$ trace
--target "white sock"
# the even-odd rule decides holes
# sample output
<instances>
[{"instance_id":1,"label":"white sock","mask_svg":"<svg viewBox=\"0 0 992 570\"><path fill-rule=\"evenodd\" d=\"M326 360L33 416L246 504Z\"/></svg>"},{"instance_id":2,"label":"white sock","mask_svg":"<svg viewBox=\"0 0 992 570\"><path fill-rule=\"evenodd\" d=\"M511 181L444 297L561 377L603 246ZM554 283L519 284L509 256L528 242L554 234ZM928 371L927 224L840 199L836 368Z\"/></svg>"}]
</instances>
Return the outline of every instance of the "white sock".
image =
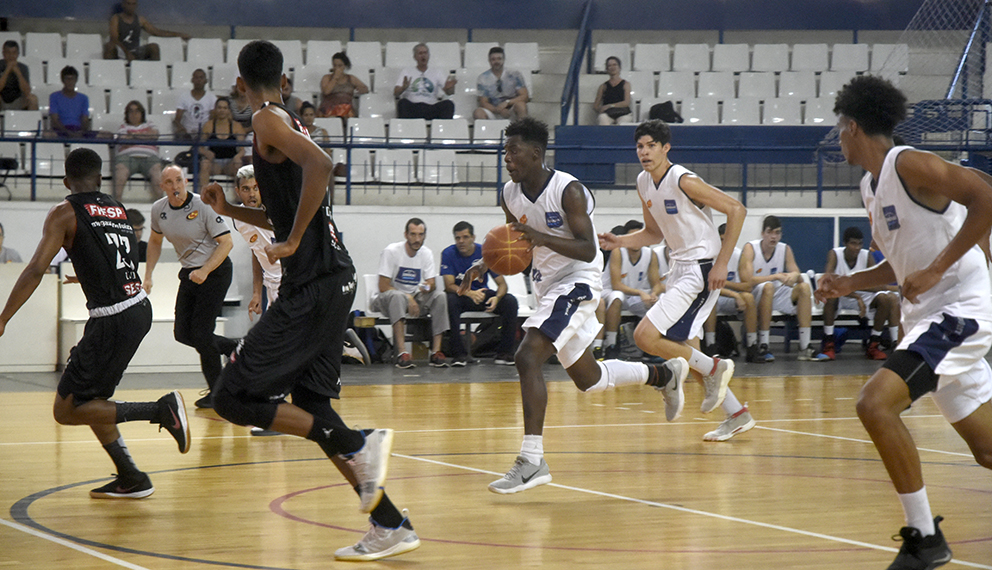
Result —
<instances>
[{"instance_id":1,"label":"white sock","mask_svg":"<svg viewBox=\"0 0 992 570\"><path fill-rule=\"evenodd\" d=\"M731 416L745 407L737 400L737 399L731 390L727 388L726 396L721 406L727 416Z\"/></svg>"},{"instance_id":2,"label":"white sock","mask_svg":"<svg viewBox=\"0 0 992 570\"><path fill-rule=\"evenodd\" d=\"M598 348L602 348L603 344L603 339L596 338L593 342L593 347L594 349Z\"/></svg>"},{"instance_id":3,"label":"white sock","mask_svg":"<svg viewBox=\"0 0 992 570\"><path fill-rule=\"evenodd\" d=\"M833 325L827 326L829 325L824 325L823 327L823 331L825 336L830 336L834 335L834 327Z\"/></svg>"},{"instance_id":4,"label":"white sock","mask_svg":"<svg viewBox=\"0 0 992 570\"><path fill-rule=\"evenodd\" d=\"M540 465L542 459L544 454L543 445L543 435L524 435L523 441L520 454L527 461L534 465Z\"/></svg>"},{"instance_id":5,"label":"white sock","mask_svg":"<svg viewBox=\"0 0 992 570\"><path fill-rule=\"evenodd\" d=\"M716 340L716 333L714 332L705 332L705 341L706 345L711 345L715 344Z\"/></svg>"},{"instance_id":6,"label":"white sock","mask_svg":"<svg viewBox=\"0 0 992 570\"><path fill-rule=\"evenodd\" d=\"M893 343L898 342L899 336L899 326L890 326L889 329L890 337Z\"/></svg>"},{"instance_id":7,"label":"white sock","mask_svg":"<svg viewBox=\"0 0 992 570\"><path fill-rule=\"evenodd\" d=\"M904 511L907 526L919 529L923 537L932 535L936 532L925 486L917 492L898 495Z\"/></svg>"},{"instance_id":8,"label":"white sock","mask_svg":"<svg viewBox=\"0 0 992 570\"><path fill-rule=\"evenodd\" d=\"M756 333L752 333L748 332L747 334L746 332L746 340L747 346L752 346L756 343L757 343L758 338L758 334Z\"/></svg>"},{"instance_id":9,"label":"white sock","mask_svg":"<svg viewBox=\"0 0 992 570\"><path fill-rule=\"evenodd\" d=\"M614 346L617 341L618 332L605 332L605 346Z\"/></svg>"},{"instance_id":10,"label":"white sock","mask_svg":"<svg viewBox=\"0 0 992 570\"><path fill-rule=\"evenodd\" d=\"M765 345L769 345L770 335L770 330L758 330L758 340L759 344Z\"/></svg>"},{"instance_id":11,"label":"white sock","mask_svg":"<svg viewBox=\"0 0 992 570\"><path fill-rule=\"evenodd\" d=\"M693 348L692 353L688 361L690 368L704 375L710 375L715 365L715 360L701 352Z\"/></svg>"},{"instance_id":12,"label":"white sock","mask_svg":"<svg viewBox=\"0 0 992 570\"><path fill-rule=\"evenodd\" d=\"M645 384L649 376L649 369L645 364L637 362L630 362L618 360L608 360L603 362L597 362L601 372L601 377L597 384L584 391L588 393L601 392L622 386L634 384Z\"/></svg>"},{"instance_id":13,"label":"white sock","mask_svg":"<svg viewBox=\"0 0 992 570\"><path fill-rule=\"evenodd\" d=\"M811 338L811 327L798 327L799 335L799 340L800 350L805 350L809 346Z\"/></svg>"}]
</instances>

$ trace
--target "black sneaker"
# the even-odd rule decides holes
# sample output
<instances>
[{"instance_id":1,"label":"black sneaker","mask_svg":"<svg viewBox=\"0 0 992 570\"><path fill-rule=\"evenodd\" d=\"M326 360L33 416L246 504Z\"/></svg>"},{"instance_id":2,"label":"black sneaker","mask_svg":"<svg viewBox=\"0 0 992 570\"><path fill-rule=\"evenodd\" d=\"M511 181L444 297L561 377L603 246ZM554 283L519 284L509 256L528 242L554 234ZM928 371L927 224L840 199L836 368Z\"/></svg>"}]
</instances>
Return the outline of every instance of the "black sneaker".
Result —
<instances>
[{"instance_id":1,"label":"black sneaker","mask_svg":"<svg viewBox=\"0 0 992 570\"><path fill-rule=\"evenodd\" d=\"M200 392L202 397L195 401L194 406L199 409L213 409L213 401L212 394L210 390L204 390Z\"/></svg>"},{"instance_id":2,"label":"black sneaker","mask_svg":"<svg viewBox=\"0 0 992 570\"><path fill-rule=\"evenodd\" d=\"M184 401L181 394L176 390L158 399L159 413L159 432L163 427L174 437L178 444L179 452L184 454L189 451L191 438Z\"/></svg>"},{"instance_id":3,"label":"black sneaker","mask_svg":"<svg viewBox=\"0 0 992 570\"><path fill-rule=\"evenodd\" d=\"M951 561L952 553L938 525L944 519L940 515L934 518L935 534L930 536L923 537L919 529L912 527L902 527L899 532L899 538L893 535L893 540L902 540L903 543L895 560L888 568L888 570L932 570Z\"/></svg>"},{"instance_id":4,"label":"black sneaker","mask_svg":"<svg viewBox=\"0 0 992 570\"><path fill-rule=\"evenodd\" d=\"M603 360L612 360L619 359L620 355L620 349L619 344L615 344L605 348L604 353Z\"/></svg>"},{"instance_id":5,"label":"black sneaker","mask_svg":"<svg viewBox=\"0 0 992 570\"><path fill-rule=\"evenodd\" d=\"M494 360L494 364L498 365L515 366L515 361L513 354L503 354L501 355L497 355Z\"/></svg>"},{"instance_id":6,"label":"black sneaker","mask_svg":"<svg viewBox=\"0 0 992 570\"><path fill-rule=\"evenodd\" d=\"M140 499L150 496L155 490L149 478L146 473L141 472L135 479L126 480L118 475L114 480L103 486L90 491L90 497L100 499Z\"/></svg>"},{"instance_id":7,"label":"black sneaker","mask_svg":"<svg viewBox=\"0 0 992 570\"><path fill-rule=\"evenodd\" d=\"M749 363L765 363L766 361L763 355L760 350L759 345L756 343L748 347L746 351L745 361Z\"/></svg>"},{"instance_id":8,"label":"black sneaker","mask_svg":"<svg viewBox=\"0 0 992 570\"><path fill-rule=\"evenodd\" d=\"M468 362L466 356L453 356L447 361L451 367L465 367Z\"/></svg>"},{"instance_id":9,"label":"black sneaker","mask_svg":"<svg viewBox=\"0 0 992 570\"><path fill-rule=\"evenodd\" d=\"M604 359L603 352L603 348L604 347L601 346L593 348L593 356L597 361L601 361Z\"/></svg>"}]
</instances>

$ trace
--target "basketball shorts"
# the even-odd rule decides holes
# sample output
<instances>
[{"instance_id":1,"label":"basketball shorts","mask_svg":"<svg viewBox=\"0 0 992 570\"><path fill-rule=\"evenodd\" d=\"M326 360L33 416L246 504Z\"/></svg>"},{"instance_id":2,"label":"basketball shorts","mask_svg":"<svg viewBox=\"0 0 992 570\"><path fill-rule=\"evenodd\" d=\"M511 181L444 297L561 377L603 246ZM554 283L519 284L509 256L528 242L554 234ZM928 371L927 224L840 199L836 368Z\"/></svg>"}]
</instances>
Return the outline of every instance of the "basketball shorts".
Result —
<instances>
[{"instance_id":1,"label":"basketball shorts","mask_svg":"<svg viewBox=\"0 0 992 570\"><path fill-rule=\"evenodd\" d=\"M626 311L639 317L644 317L648 309L639 295L627 295L621 292L611 290L606 297L607 308L616 300L621 301L621 310Z\"/></svg>"},{"instance_id":2,"label":"basketball shorts","mask_svg":"<svg viewBox=\"0 0 992 570\"><path fill-rule=\"evenodd\" d=\"M716 304L717 315L727 315L731 316L738 315L739 313L735 299L723 296L718 296Z\"/></svg>"},{"instance_id":3,"label":"basketball shorts","mask_svg":"<svg viewBox=\"0 0 992 570\"><path fill-rule=\"evenodd\" d=\"M971 414L982 404L992 399L992 370L984 358L992 345L992 322L959 317L946 314L937 314L918 322L907 329L905 336L898 346L898 350L908 350L920 354L928 365L940 376L937 389L930 395L943 415L950 423L956 423Z\"/></svg>"},{"instance_id":4,"label":"basketball shorts","mask_svg":"<svg viewBox=\"0 0 992 570\"><path fill-rule=\"evenodd\" d=\"M880 292L857 291L856 293L860 296L867 309L866 314L867 318L874 318L875 310L870 306ZM859 307L856 299L848 297L842 297L838 299L838 311L850 311L855 312L859 310Z\"/></svg>"},{"instance_id":5,"label":"basketball shorts","mask_svg":"<svg viewBox=\"0 0 992 570\"><path fill-rule=\"evenodd\" d=\"M773 296L772 309L783 314L792 315L796 315L797 311L796 305L792 301L793 287L783 285L777 281L772 281L774 287L775 287ZM766 283L761 283L753 289L752 293L754 297L756 305L760 303Z\"/></svg>"},{"instance_id":6,"label":"basketball shorts","mask_svg":"<svg viewBox=\"0 0 992 570\"><path fill-rule=\"evenodd\" d=\"M541 298L536 312L524 322L523 329L536 329L549 338L553 342L560 363L566 369L572 366L590 346L602 326L596 318L596 309L599 303L600 291L585 283L568 282L555 285Z\"/></svg>"},{"instance_id":7,"label":"basketball shorts","mask_svg":"<svg viewBox=\"0 0 992 570\"><path fill-rule=\"evenodd\" d=\"M64 399L71 393L77 405L96 399L109 399L113 394L134 354L151 327L152 319L152 308L149 300L145 299L119 313L101 317L92 317L86 322L83 335L78 344L71 349L68 362L57 389L59 395Z\"/></svg>"},{"instance_id":8,"label":"basketball shorts","mask_svg":"<svg viewBox=\"0 0 992 570\"><path fill-rule=\"evenodd\" d=\"M298 383L323 396L337 398L341 387L340 373L344 334L347 324L347 318L355 296L355 275L353 270L325 276L281 294L242 340L229 365L225 367L221 377L224 389L248 399L278 401L284 399Z\"/></svg>"},{"instance_id":9,"label":"basketball shorts","mask_svg":"<svg viewBox=\"0 0 992 570\"><path fill-rule=\"evenodd\" d=\"M708 287L708 275L712 265L712 260L686 262L673 261L667 280L667 287L658 300L646 313L646 317L662 335L671 340L681 342L701 336L703 324L711 313L719 297L719 291L710 291Z\"/></svg>"}]
</instances>

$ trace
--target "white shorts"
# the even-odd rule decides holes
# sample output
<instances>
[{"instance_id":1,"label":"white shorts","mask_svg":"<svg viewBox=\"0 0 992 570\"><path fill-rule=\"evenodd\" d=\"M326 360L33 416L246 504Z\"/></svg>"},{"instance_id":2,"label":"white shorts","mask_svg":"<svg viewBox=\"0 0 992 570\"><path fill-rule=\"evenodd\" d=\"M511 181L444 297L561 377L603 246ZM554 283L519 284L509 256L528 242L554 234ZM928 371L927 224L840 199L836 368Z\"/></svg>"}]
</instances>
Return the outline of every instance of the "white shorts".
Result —
<instances>
[{"instance_id":1,"label":"white shorts","mask_svg":"<svg viewBox=\"0 0 992 570\"><path fill-rule=\"evenodd\" d=\"M536 312L523 323L523 329L533 328L540 331L552 341L557 352L559 362L567 369L577 361L592 343L602 326L596 317L596 309L599 303L600 291L585 283L568 282L555 285L540 299Z\"/></svg>"},{"instance_id":2,"label":"white shorts","mask_svg":"<svg viewBox=\"0 0 992 570\"><path fill-rule=\"evenodd\" d=\"M868 318L873 319L876 310L870 306L880 292L857 291L856 293L860 296L867 309L866 314ZM856 312L860 310L856 299L849 297L840 297L838 300L838 311L851 311Z\"/></svg>"},{"instance_id":3,"label":"white shorts","mask_svg":"<svg viewBox=\"0 0 992 570\"><path fill-rule=\"evenodd\" d=\"M629 296L621 292L612 290L604 294L607 309L616 300L621 301L621 310L629 312L639 317L644 317L648 309L644 303L640 296Z\"/></svg>"},{"instance_id":4,"label":"white shorts","mask_svg":"<svg viewBox=\"0 0 992 570\"><path fill-rule=\"evenodd\" d=\"M738 310L736 300L730 297L719 296L716 305L717 315L737 315L741 312Z\"/></svg>"},{"instance_id":5,"label":"white shorts","mask_svg":"<svg viewBox=\"0 0 992 570\"><path fill-rule=\"evenodd\" d=\"M666 291L660 295L659 300L647 312L646 317L662 335L671 340L681 342L701 336L703 324L711 313L719 297L719 291L709 291L708 286L708 274L712 266L712 262L686 262L674 261L668 275Z\"/></svg>"},{"instance_id":6,"label":"white shorts","mask_svg":"<svg viewBox=\"0 0 992 570\"><path fill-rule=\"evenodd\" d=\"M961 421L970 415L982 405L992 399L992 369L984 358L980 358L969 371L955 375L941 375L939 381L937 390L929 394L943 416L952 424Z\"/></svg>"},{"instance_id":7,"label":"white shorts","mask_svg":"<svg viewBox=\"0 0 992 570\"><path fill-rule=\"evenodd\" d=\"M772 305L772 309L783 314L792 315L797 315L797 306L793 304L792 299L793 287L783 285L778 281L772 281L775 288ZM754 288L752 292L756 305L760 303L764 287L768 283L761 283Z\"/></svg>"}]
</instances>

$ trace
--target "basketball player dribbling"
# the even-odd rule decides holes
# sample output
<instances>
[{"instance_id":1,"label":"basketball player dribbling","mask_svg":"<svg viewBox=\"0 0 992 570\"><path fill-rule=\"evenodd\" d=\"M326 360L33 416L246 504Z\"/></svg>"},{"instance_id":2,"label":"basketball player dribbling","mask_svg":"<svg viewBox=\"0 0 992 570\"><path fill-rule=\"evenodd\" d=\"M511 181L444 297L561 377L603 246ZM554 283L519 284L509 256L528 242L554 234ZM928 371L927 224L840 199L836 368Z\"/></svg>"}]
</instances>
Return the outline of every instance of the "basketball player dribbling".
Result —
<instances>
[{"instance_id":1,"label":"basketball player dribbling","mask_svg":"<svg viewBox=\"0 0 992 570\"><path fill-rule=\"evenodd\" d=\"M533 260L531 276L540 307L523 323L525 335L515 355L515 364L520 378L525 432L520 454L504 477L489 484L489 491L501 494L515 493L551 482L550 468L544 459L543 428L547 402L547 391L541 367L554 353L576 386L583 392L599 392L631 384L648 385L660 390L665 398L666 416L670 422L681 413L683 402L682 384L689 369L684 359L676 358L658 366L615 360L596 362L590 346L601 326L595 316L601 293L602 253L598 250L593 219L594 199L591 192L571 175L547 168L544 163L549 134L545 123L529 117L511 123L506 129L505 162L511 178L502 191L501 202L508 223L532 244ZM484 260L480 260L465 273L461 288L467 289L472 280L484 275L487 269Z\"/></svg>"}]
</instances>

